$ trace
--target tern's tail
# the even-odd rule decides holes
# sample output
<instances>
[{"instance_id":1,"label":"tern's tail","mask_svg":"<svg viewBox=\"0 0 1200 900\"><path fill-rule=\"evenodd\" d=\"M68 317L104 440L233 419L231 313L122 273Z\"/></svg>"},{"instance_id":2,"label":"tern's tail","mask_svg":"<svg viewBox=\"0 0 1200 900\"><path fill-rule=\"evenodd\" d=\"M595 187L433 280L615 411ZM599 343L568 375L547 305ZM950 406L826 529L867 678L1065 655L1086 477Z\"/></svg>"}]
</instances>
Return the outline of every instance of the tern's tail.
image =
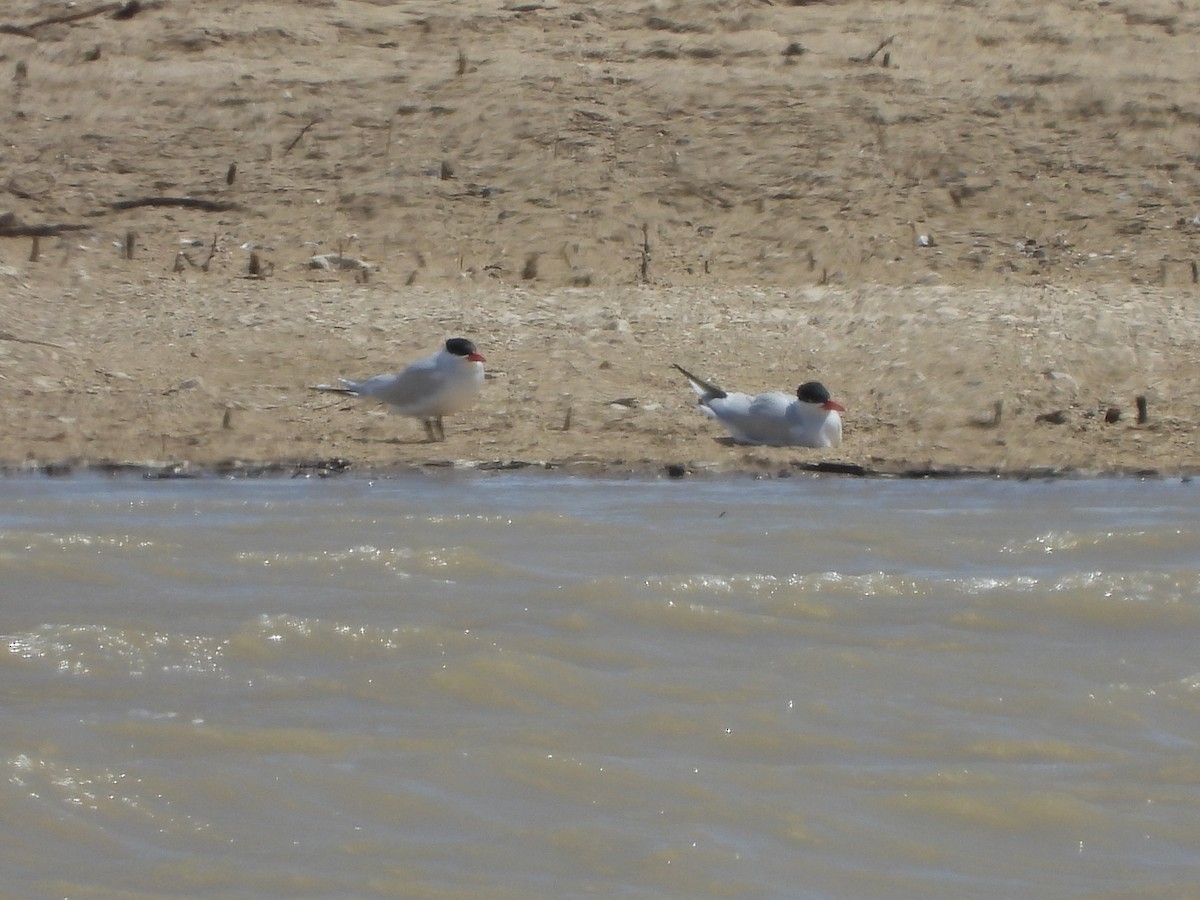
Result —
<instances>
[{"instance_id":1,"label":"tern's tail","mask_svg":"<svg viewBox=\"0 0 1200 900\"><path fill-rule=\"evenodd\" d=\"M704 381L677 364L672 365L686 377L695 393L700 396L702 402L726 397L727 393L722 389L714 384Z\"/></svg>"}]
</instances>

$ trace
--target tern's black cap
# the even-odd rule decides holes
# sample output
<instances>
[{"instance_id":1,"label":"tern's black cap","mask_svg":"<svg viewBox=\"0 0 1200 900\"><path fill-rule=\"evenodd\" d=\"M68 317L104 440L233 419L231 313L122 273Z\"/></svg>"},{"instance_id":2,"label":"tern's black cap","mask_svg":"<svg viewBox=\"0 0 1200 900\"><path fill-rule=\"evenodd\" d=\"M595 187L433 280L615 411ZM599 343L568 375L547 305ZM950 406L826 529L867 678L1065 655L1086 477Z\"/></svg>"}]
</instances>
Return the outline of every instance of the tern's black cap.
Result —
<instances>
[{"instance_id":1,"label":"tern's black cap","mask_svg":"<svg viewBox=\"0 0 1200 900\"><path fill-rule=\"evenodd\" d=\"M477 353L477 349L471 341L464 338L450 338L445 343L445 350L453 355L465 357Z\"/></svg>"},{"instance_id":2,"label":"tern's black cap","mask_svg":"<svg viewBox=\"0 0 1200 900\"><path fill-rule=\"evenodd\" d=\"M798 399L803 402L821 405L827 402L832 398L830 394L823 384L814 381L805 383L799 386L797 393Z\"/></svg>"}]
</instances>

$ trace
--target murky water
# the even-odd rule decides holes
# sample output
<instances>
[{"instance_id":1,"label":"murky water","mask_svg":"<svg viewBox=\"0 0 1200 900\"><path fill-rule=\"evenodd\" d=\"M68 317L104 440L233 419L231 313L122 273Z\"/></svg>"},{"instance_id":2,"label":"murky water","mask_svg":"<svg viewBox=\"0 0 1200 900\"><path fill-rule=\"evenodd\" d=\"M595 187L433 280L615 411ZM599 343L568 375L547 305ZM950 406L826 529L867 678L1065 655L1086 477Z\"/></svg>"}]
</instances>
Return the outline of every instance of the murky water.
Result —
<instances>
[{"instance_id":1,"label":"murky water","mask_svg":"<svg viewBox=\"0 0 1200 900\"><path fill-rule=\"evenodd\" d=\"M0 893L15 897L500 897L1036 898L1200 897L1200 485L1177 481L898 482L821 478L648 481L529 475L445 474L384 479L190 481L17 477L0 481L0 764Z\"/></svg>"}]
</instances>

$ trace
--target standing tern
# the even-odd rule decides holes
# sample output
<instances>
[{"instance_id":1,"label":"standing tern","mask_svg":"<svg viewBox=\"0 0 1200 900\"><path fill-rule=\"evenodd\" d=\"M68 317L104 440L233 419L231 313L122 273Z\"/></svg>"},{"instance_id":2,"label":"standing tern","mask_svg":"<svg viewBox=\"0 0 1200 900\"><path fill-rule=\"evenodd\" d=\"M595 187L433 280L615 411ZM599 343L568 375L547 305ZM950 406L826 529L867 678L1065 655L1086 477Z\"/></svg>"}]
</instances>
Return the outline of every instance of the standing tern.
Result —
<instances>
[{"instance_id":1,"label":"standing tern","mask_svg":"<svg viewBox=\"0 0 1200 900\"><path fill-rule=\"evenodd\" d=\"M701 379L676 364L675 368L685 376L698 396L701 411L724 425L736 443L775 446L838 447L842 439L841 413L845 407L832 399L828 390L820 382L808 382L799 386L795 398L782 392L765 392L753 396L738 392L727 392L715 385Z\"/></svg>"},{"instance_id":2,"label":"standing tern","mask_svg":"<svg viewBox=\"0 0 1200 900\"><path fill-rule=\"evenodd\" d=\"M469 404L483 385L485 358L470 340L463 338L451 338L445 341L444 349L416 361L398 373L378 375L362 381L340 378L341 386L317 385L313 389L376 400L384 404L394 413L420 418L430 442L445 440L442 417L462 409Z\"/></svg>"}]
</instances>

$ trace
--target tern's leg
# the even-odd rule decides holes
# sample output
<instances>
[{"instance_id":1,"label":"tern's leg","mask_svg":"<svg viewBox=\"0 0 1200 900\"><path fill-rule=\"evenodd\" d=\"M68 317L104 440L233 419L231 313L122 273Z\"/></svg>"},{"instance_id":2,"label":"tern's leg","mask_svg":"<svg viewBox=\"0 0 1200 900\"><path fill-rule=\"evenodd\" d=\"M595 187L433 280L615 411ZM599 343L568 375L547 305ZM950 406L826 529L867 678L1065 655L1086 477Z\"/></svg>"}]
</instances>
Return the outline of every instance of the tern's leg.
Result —
<instances>
[{"instance_id":1,"label":"tern's leg","mask_svg":"<svg viewBox=\"0 0 1200 900\"><path fill-rule=\"evenodd\" d=\"M438 439L435 434L434 425L434 419L430 418L421 419L429 442L436 442Z\"/></svg>"},{"instance_id":2,"label":"tern's leg","mask_svg":"<svg viewBox=\"0 0 1200 900\"><path fill-rule=\"evenodd\" d=\"M437 416L434 420L436 424L436 430L438 435L437 440L444 441L445 439L443 420L441 416Z\"/></svg>"}]
</instances>

